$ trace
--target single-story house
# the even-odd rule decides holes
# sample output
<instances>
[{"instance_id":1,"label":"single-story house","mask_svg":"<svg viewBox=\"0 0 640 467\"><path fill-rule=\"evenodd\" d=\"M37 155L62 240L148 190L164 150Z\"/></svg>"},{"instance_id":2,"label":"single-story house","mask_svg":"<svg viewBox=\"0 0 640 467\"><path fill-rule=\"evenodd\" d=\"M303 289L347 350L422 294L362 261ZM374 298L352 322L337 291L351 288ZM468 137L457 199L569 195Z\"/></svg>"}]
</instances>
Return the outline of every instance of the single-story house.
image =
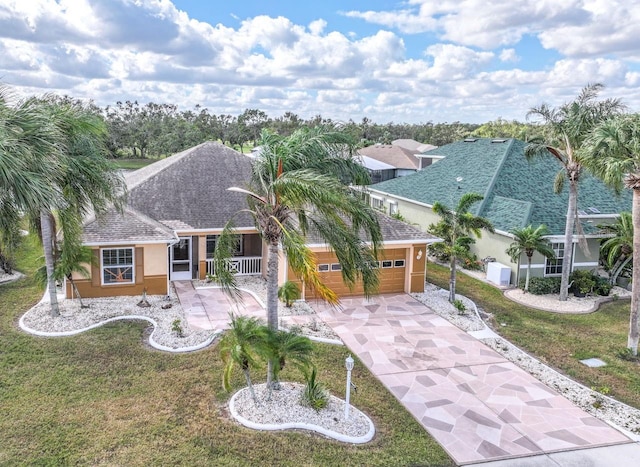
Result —
<instances>
[{"instance_id":1,"label":"single-story house","mask_svg":"<svg viewBox=\"0 0 640 467\"><path fill-rule=\"evenodd\" d=\"M400 146L385 144L376 144L357 150L358 154L384 163L389 165L395 169L394 178L409 175L420 169L420 160L416 157L417 151L404 148Z\"/></svg>"},{"instance_id":2,"label":"single-story house","mask_svg":"<svg viewBox=\"0 0 640 467\"><path fill-rule=\"evenodd\" d=\"M176 280L204 279L208 273L213 273L213 255L217 238L232 215L240 238L235 255L229 265L240 275L265 275L267 250L248 213L239 211L247 208L246 195L228 190L232 186L246 187L252 172L252 159L219 143L206 142L126 175L128 194L123 212L112 209L103 216L86 220L84 227L82 243L92 249L95 259L88 278L74 273L74 280L81 297L96 297L126 295L139 295L143 293L166 295L171 291L170 282ZM380 260L381 292L414 292L423 290L427 248L436 238L400 221L381 215L380 222L384 238L384 248ZM317 257L319 271L341 296L361 294L361 289L350 290L341 283L340 265L328 247L317 239L308 240ZM281 282L293 278L286 265L286 258L281 257ZM72 290L70 284L66 284L66 295L71 298Z\"/></svg>"},{"instance_id":3,"label":"single-story house","mask_svg":"<svg viewBox=\"0 0 640 467\"><path fill-rule=\"evenodd\" d=\"M554 179L562 165L553 157L542 157L529 162L523 154L527 143L516 139L469 138L426 152L440 155L442 160L412 175L368 186L371 205L391 213L399 213L408 221L418 225L425 230L440 219L431 209L436 200L453 210L464 193L473 192L484 196L483 200L472 207L473 214L489 218L496 230L495 234L484 232L471 249L481 259L489 257L511 269L510 283L515 283L520 271L526 269L526 258L520 265L512 264L506 250L513 240L512 229L545 224L549 231L548 237L556 254L556 260L549 260L537 254L533 257L532 274L540 276L560 276L564 262L563 249L568 195L566 183L562 194L554 194ZM589 251L585 252L576 245L571 263L573 268L591 269L598 266L599 242L602 237L596 225L615 221L621 211L631 210L631 195L625 192L618 197L599 180L584 172L579 185L578 207L580 223L585 234Z\"/></svg>"},{"instance_id":4,"label":"single-story house","mask_svg":"<svg viewBox=\"0 0 640 467\"><path fill-rule=\"evenodd\" d=\"M398 139L392 141L392 145L401 147L415 153L415 155L418 159L418 170L421 170L442 158L442 156L435 155L431 152L428 156L424 154L437 148L437 146L431 144L421 143L412 139Z\"/></svg>"}]
</instances>

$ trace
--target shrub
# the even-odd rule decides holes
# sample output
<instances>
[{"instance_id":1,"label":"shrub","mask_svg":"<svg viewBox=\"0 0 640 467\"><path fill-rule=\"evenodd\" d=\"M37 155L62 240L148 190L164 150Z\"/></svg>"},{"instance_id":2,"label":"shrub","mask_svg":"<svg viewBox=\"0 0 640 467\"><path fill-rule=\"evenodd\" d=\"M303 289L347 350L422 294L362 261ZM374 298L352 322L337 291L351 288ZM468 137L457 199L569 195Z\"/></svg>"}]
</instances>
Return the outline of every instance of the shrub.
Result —
<instances>
[{"instance_id":1,"label":"shrub","mask_svg":"<svg viewBox=\"0 0 640 467\"><path fill-rule=\"evenodd\" d=\"M594 288L595 293L601 296L608 296L613 286L612 285L607 278L596 276L596 284Z\"/></svg>"},{"instance_id":2,"label":"shrub","mask_svg":"<svg viewBox=\"0 0 640 467\"><path fill-rule=\"evenodd\" d=\"M172 322L172 331L179 337L184 337L184 331L181 324L181 320L178 318L173 321Z\"/></svg>"},{"instance_id":3,"label":"shrub","mask_svg":"<svg viewBox=\"0 0 640 467\"><path fill-rule=\"evenodd\" d=\"M305 376L306 384L301 396L301 401L302 405L310 407L316 411L319 411L327 406L329 399L329 395L325 388L316 380L317 372L315 367Z\"/></svg>"},{"instance_id":4,"label":"shrub","mask_svg":"<svg viewBox=\"0 0 640 467\"><path fill-rule=\"evenodd\" d=\"M286 307L291 307L294 301L300 298L301 294L300 290L298 286L295 282L290 281L286 281L278 290L278 298L284 302Z\"/></svg>"},{"instance_id":5,"label":"shrub","mask_svg":"<svg viewBox=\"0 0 640 467\"><path fill-rule=\"evenodd\" d=\"M459 299L455 299L452 304L458 310L458 314L463 315L464 315L466 311L466 307L464 303Z\"/></svg>"},{"instance_id":6,"label":"shrub","mask_svg":"<svg viewBox=\"0 0 640 467\"><path fill-rule=\"evenodd\" d=\"M538 295L555 294L560 292L561 278L557 277L531 277L529 285L529 293L534 295ZM524 289L525 281L523 277L519 282L519 288Z\"/></svg>"},{"instance_id":7,"label":"shrub","mask_svg":"<svg viewBox=\"0 0 640 467\"><path fill-rule=\"evenodd\" d=\"M572 272L569 279L571 284L571 289L574 293L576 292L584 294L588 293L593 292L596 286L598 278L592 271L586 270L577 270Z\"/></svg>"},{"instance_id":8,"label":"shrub","mask_svg":"<svg viewBox=\"0 0 640 467\"><path fill-rule=\"evenodd\" d=\"M471 270L482 270L483 266L483 262L479 261L476 254L473 254L461 259L461 264L464 269Z\"/></svg>"}]
</instances>

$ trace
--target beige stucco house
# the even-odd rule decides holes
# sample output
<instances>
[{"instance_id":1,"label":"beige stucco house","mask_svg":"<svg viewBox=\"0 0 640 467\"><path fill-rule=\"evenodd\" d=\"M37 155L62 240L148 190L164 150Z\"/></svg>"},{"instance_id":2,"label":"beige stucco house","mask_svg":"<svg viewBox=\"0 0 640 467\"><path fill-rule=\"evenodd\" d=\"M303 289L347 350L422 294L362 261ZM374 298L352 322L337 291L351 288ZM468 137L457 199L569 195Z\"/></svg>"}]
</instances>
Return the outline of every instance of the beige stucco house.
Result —
<instances>
[{"instance_id":1,"label":"beige stucco house","mask_svg":"<svg viewBox=\"0 0 640 467\"><path fill-rule=\"evenodd\" d=\"M248 184L252 171L252 159L218 143L206 142L126 175L128 194L124 211L111 210L99 219L88 219L84 226L83 243L92 249L95 260L90 267L90 278L75 274L74 281L82 297L98 297L123 295L158 294L170 294L172 281L202 279L213 272L213 256L216 240L232 215L240 241L230 266L238 275L264 275L267 250L247 213L240 212L247 207L245 195L227 190L231 186L242 187ZM422 292L424 285L425 263L428 244L438 240L415 227L380 214L380 223L385 245L380 260L380 292ZM363 289L356 287L351 291L342 281L339 263L331 250L318 239L309 238L309 244L317 256L318 268L322 278L341 296L361 294ZM281 255L281 282L296 279L286 265L286 258ZM67 297L72 295L72 287L66 284Z\"/></svg>"}]
</instances>

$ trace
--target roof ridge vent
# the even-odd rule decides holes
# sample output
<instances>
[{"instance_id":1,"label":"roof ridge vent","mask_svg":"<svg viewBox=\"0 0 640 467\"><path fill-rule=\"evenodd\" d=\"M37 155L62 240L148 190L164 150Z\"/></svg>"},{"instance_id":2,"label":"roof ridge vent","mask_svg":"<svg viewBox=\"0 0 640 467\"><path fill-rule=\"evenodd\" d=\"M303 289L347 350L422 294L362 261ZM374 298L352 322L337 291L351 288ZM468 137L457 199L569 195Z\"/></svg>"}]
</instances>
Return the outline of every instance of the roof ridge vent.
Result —
<instances>
[{"instance_id":1,"label":"roof ridge vent","mask_svg":"<svg viewBox=\"0 0 640 467\"><path fill-rule=\"evenodd\" d=\"M508 140L507 139L501 138L494 138L496 139L492 139L491 143L504 143Z\"/></svg>"},{"instance_id":2,"label":"roof ridge vent","mask_svg":"<svg viewBox=\"0 0 640 467\"><path fill-rule=\"evenodd\" d=\"M465 142L469 143L474 142L475 142L479 139L477 138L469 137L471 138L465 138L464 141Z\"/></svg>"}]
</instances>

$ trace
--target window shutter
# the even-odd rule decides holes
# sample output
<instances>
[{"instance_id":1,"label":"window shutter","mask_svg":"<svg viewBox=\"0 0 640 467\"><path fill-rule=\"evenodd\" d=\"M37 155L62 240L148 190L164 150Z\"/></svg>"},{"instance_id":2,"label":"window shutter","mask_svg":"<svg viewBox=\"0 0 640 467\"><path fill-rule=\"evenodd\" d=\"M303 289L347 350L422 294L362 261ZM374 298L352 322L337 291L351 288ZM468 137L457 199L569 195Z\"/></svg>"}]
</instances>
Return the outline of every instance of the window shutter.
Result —
<instances>
[{"instance_id":1,"label":"window shutter","mask_svg":"<svg viewBox=\"0 0 640 467\"><path fill-rule=\"evenodd\" d=\"M92 251L93 256L93 260L91 266L91 279L93 287L99 287L101 284L100 253L100 249L96 249Z\"/></svg>"},{"instance_id":2,"label":"window shutter","mask_svg":"<svg viewBox=\"0 0 640 467\"><path fill-rule=\"evenodd\" d=\"M135 278L136 284L142 284L144 281L144 251L143 247L135 247Z\"/></svg>"}]
</instances>

